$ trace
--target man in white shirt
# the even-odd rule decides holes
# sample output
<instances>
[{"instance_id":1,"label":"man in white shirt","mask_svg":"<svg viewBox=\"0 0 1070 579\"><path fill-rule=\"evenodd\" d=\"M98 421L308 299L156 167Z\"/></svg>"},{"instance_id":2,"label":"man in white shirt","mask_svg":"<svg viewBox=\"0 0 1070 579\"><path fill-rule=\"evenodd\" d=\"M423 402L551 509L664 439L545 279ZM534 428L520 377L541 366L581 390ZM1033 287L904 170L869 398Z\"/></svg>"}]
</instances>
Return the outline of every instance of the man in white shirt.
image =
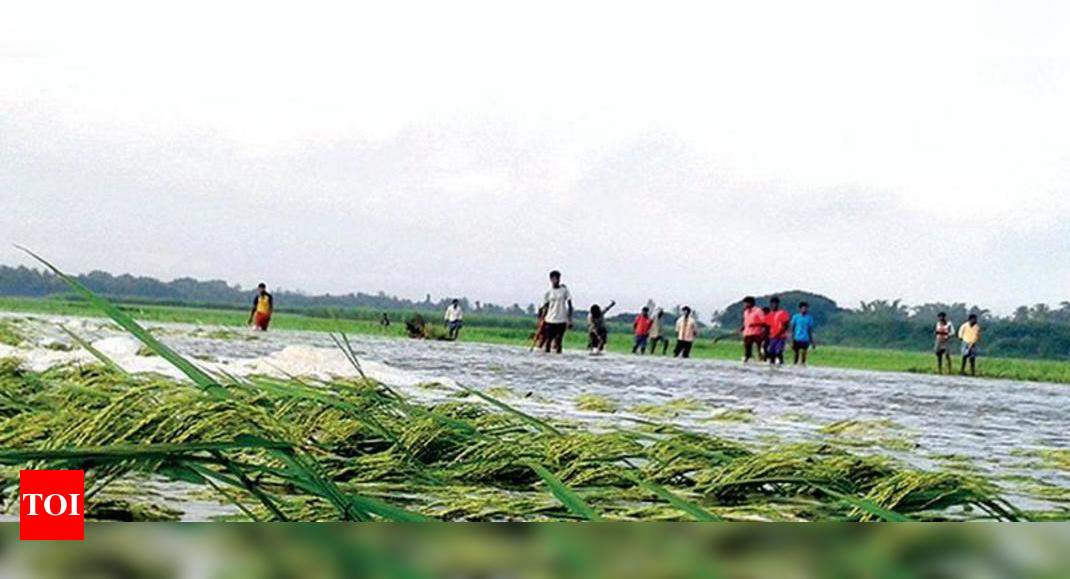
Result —
<instances>
[{"instance_id":1,"label":"man in white shirt","mask_svg":"<svg viewBox=\"0 0 1070 579\"><path fill-rule=\"evenodd\" d=\"M677 339L676 345L674 349L674 357L678 357L689 358L693 345L698 333L697 326L690 307L684 306L681 311L681 314L676 323Z\"/></svg>"},{"instance_id":2,"label":"man in white shirt","mask_svg":"<svg viewBox=\"0 0 1070 579\"><path fill-rule=\"evenodd\" d=\"M543 327L544 339L543 349L548 353L553 349L556 353L561 353L563 340L566 330L572 325L573 307L569 290L561 281L561 273L555 270L550 272L549 276L551 287L546 293L543 301L546 311Z\"/></svg>"},{"instance_id":3,"label":"man in white shirt","mask_svg":"<svg viewBox=\"0 0 1070 579\"><path fill-rule=\"evenodd\" d=\"M444 317L448 330L448 339L455 340L459 337L459 332L463 324L463 312L459 304L459 300L454 299L445 311Z\"/></svg>"}]
</instances>

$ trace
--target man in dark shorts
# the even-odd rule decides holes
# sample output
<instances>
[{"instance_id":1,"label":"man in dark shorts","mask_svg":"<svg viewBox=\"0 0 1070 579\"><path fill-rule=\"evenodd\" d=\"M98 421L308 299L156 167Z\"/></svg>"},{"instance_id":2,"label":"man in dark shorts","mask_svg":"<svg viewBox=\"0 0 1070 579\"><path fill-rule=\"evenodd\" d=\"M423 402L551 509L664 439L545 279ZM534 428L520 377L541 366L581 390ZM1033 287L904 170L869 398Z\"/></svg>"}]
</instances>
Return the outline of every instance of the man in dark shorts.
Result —
<instances>
[{"instance_id":1,"label":"man in dark shorts","mask_svg":"<svg viewBox=\"0 0 1070 579\"><path fill-rule=\"evenodd\" d=\"M653 321L649 314L649 307L643 306L640 313L633 322L634 338L634 344L632 349L632 353L645 354L650 333Z\"/></svg>"},{"instance_id":2,"label":"man in dark shorts","mask_svg":"<svg viewBox=\"0 0 1070 579\"><path fill-rule=\"evenodd\" d=\"M766 357L770 364L784 364L783 356L786 345L791 316L787 311L780 308L780 298L775 296L770 299L770 311L765 317L766 325L769 329L769 335L766 350Z\"/></svg>"},{"instance_id":3,"label":"man in dark shorts","mask_svg":"<svg viewBox=\"0 0 1070 579\"><path fill-rule=\"evenodd\" d=\"M970 368L970 374L976 376L976 360L978 353L978 347L981 336L981 328L976 314L970 314L966 323L959 327L958 336L961 342L961 350L962 354L960 374L966 376L966 367L968 361Z\"/></svg>"},{"instance_id":4,"label":"man in dark shorts","mask_svg":"<svg viewBox=\"0 0 1070 579\"><path fill-rule=\"evenodd\" d=\"M444 314L444 321L447 327L448 333L448 339L453 340L457 340L463 324L463 312L458 299L453 299L447 308Z\"/></svg>"},{"instance_id":5,"label":"man in dark shorts","mask_svg":"<svg viewBox=\"0 0 1070 579\"><path fill-rule=\"evenodd\" d=\"M676 322L677 340L673 356L676 357L689 358L691 353L694 342L698 334L698 328L690 307L685 306L681 309L681 313Z\"/></svg>"},{"instance_id":6,"label":"man in dark shorts","mask_svg":"<svg viewBox=\"0 0 1070 579\"><path fill-rule=\"evenodd\" d=\"M801 364L805 366L807 363L808 352L811 348L816 349L816 344L814 340L814 318L809 312L809 306L807 302L800 302L798 312L791 317L791 327L793 340L794 364Z\"/></svg>"},{"instance_id":7,"label":"man in dark shorts","mask_svg":"<svg viewBox=\"0 0 1070 579\"><path fill-rule=\"evenodd\" d=\"M760 349L764 336L765 323L763 311L756 306L756 300L753 296L748 296L743 299L744 310L743 311L743 323L741 330L743 337L744 354L743 361L745 363L749 362L754 356L755 347Z\"/></svg>"},{"instance_id":8,"label":"man in dark shorts","mask_svg":"<svg viewBox=\"0 0 1070 579\"><path fill-rule=\"evenodd\" d=\"M944 312L939 312L938 317L934 332L934 350L937 360L937 364L938 374L942 374L944 362L946 359L948 375L952 373L952 363L951 348L952 340L955 334L955 329L952 323L947 320L947 314Z\"/></svg>"},{"instance_id":9,"label":"man in dark shorts","mask_svg":"<svg viewBox=\"0 0 1070 579\"><path fill-rule=\"evenodd\" d=\"M656 350L660 341L662 348L662 355L666 355L669 344L669 340L664 334L665 329L663 323L665 314L662 308L658 308L653 316L649 334L649 342L651 354L656 354Z\"/></svg>"},{"instance_id":10,"label":"man in dark shorts","mask_svg":"<svg viewBox=\"0 0 1070 579\"><path fill-rule=\"evenodd\" d=\"M561 281L561 273L555 270L550 272L549 276L551 287L544 296L543 304L546 310L543 326L543 333L545 338L543 346L544 351L548 353L552 350L559 354L563 351L563 339L567 329L572 326L573 307L570 291Z\"/></svg>"}]
</instances>

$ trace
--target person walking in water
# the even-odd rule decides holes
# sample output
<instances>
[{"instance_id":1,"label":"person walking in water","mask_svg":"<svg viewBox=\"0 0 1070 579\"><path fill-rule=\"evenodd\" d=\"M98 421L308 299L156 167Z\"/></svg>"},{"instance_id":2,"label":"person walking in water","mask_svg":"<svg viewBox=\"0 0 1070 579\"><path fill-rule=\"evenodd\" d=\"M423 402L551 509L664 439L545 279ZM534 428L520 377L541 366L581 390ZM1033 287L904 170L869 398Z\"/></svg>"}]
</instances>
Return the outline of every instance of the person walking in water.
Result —
<instances>
[{"instance_id":1,"label":"person walking in water","mask_svg":"<svg viewBox=\"0 0 1070 579\"><path fill-rule=\"evenodd\" d=\"M447 326L449 340L454 340L458 339L460 331L463 325L463 312L458 299L453 299L450 304L446 309L444 315L444 320Z\"/></svg>"},{"instance_id":2,"label":"person walking in water","mask_svg":"<svg viewBox=\"0 0 1070 579\"><path fill-rule=\"evenodd\" d=\"M955 329L952 323L947 320L947 314L944 312L939 312L937 316L937 321L934 332L935 340L934 345L934 349L937 361L937 374L943 374L943 368L944 362L946 359L947 371L948 375L952 373L951 343L955 334Z\"/></svg>"},{"instance_id":3,"label":"person walking in water","mask_svg":"<svg viewBox=\"0 0 1070 579\"><path fill-rule=\"evenodd\" d=\"M981 328L976 314L970 314L966 323L959 327L958 336L962 343L961 349L962 357L960 375L965 375L967 362L969 363L971 375L976 376L976 359L978 354L977 349L981 336Z\"/></svg>"},{"instance_id":4,"label":"person walking in water","mask_svg":"<svg viewBox=\"0 0 1070 579\"><path fill-rule=\"evenodd\" d=\"M677 341L674 350L674 357L689 358L693 345L698 333L697 326L689 306L684 306L681 310L681 316L677 319L675 328L677 335Z\"/></svg>"},{"instance_id":5,"label":"person walking in water","mask_svg":"<svg viewBox=\"0 0 1070 579\"><path fill-rule=\"evenodd\" d=\"M767 349L769 341L770 331L770 327L768 321L768 317L771 311L770 307L762 307L761 310L762 315L761 336L760 344L758 350L758 357L760 361L765 362L767 359Z\"/></svg>"},{"instance_id":6,"label":"person walking in water","mask_svg":"<svg viewBox=\"0 0 1070 579\"><path fill-rule=\"evenodd\" d=\"M666 355L669 341L664 334L664 312L662 308L657 308L651 322L649 333L649 339L650 351L652 355L656 354L656 350L660 342L662 348L662 355Z\"/></svg>"},{"instance_id":7,"label":"person walking in water","mask_svg":"<svg viewBox=\"0 0 1070 579\"><path fill-rule=\"evenodd\" d=\"M634 338L634 344L632 349L632 353L645 354L649 337L651 332L653 321L649 314L649 307L644 306L639 314L633 322Z\"/></svg>"},{"instance_id":8,"label":"person walking in water","mask_svg":"<svg viewBox=\"0 0 1070 579\"><path fill-rule=\"evenodd\" d=\"M794 361L795 366L801 363L804 367L807 363L808 351L812 348L816 349L816 344L814 338L814 318L809 312L809 305L806 301L798 303L799 311L793 315L790 322L793 341Z\"/></svg>"},{"instance_id":9,"label":"person walking in water","mask_svg":"<svg viewBox=\"0 0 1070 579\"><path fill-rule=\"evenodd\" d=\"M555 270L550 272L549 277L551 288L545 293L543 303L546 308L546 313L543 325L544 339L543 350L548 353L552 350L559 354L562 352L564 336L568 328L572 327L573 307L570 291L561 281L561 273Z\"/></svg>"},{"instance_id":10,"label":"person walking in water","mask_svg":"<svg viewBox=\"0 0 1070 579\"><path fill-rule=\"evenodd\" d=\"M588 327L588 348L591 355L598 355L603 353L606 344L608 340L608 329L606 325L605 318L606 314L613 308L616 302L611 300L609 304L603 309L597 304L593 304L590 309L587 317Z\"/></svg>"},{"instance_id":11,"label":"person walking in water","mask_svg":"<svg viewBox=\"0 0 1070 579\"><path fill-rule=\"evenodd\" d=\"M741 329L743 340L744 353L743 362L747 364L754 356L754 351L756 346L760 350L764 336L764 315L761 309L757 307L755 298L751 296L746 296L743 300L744 309L743 312L743 323Z\"/></svg>"},{"instance_id":12,"label":"person walking in water","mask_svg":"<svg viewBox=\"0 0 1070 579\"><path fill-rule=\"evenodd\" d=\"M778 364L783 365L784 361L783 355L786 345L791 316L787 311L780 308L780 298L775 296L770 299L770 312L765 317L765 322L769 329L768 343L766 347L766 354L767 360L772 365Z\"/></svg>"},{"instance_id":13,"label":"person walking in water","mask_svg":"<svg viewBox=\"0 0 1070 579\"><path fill-rule=\"evenodd\" d=\"M536 319L536 328L533 337L532 345L530 351L533 351L537 348L542 349L545 342L546 342L545 325L545 319L548 305L544 304L538 308Z\"/></svg>"},{"instance_id":14,"label":"person walking in water","mask_svg":"<svg viewBox=\"0 0 1070 579\"><path fill-rule=\"evenodd\" d=\"M267 290L266 284L262 282L257 285L257 292L254 299L248 322L249 325L253 325L260 331L267 331L273 311L273 297Z\"/></svg>"}]
</instances>

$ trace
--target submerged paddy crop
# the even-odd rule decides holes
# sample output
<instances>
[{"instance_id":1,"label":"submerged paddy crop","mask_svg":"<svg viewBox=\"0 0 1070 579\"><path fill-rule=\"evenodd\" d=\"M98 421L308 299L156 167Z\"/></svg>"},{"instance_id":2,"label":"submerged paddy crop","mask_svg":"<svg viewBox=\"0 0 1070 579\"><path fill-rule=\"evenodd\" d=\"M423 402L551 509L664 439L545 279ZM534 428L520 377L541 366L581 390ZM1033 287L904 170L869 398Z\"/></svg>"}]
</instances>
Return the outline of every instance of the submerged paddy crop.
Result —
<instances>
[{"instance_id":1,"label":"submerged paddy crop","mask_svg":"<svg viewBox=\"0 0 1070 579\"><path fill-rule=\"evenodd\" d=\"M1032 458L1039 459L1040 464L1047 468L1070 472L1070 450L1066 449L1043 448L1041 449L1024 450L1016 453L1019 455Z\"/></svg>"},{"instance_id":2,"label":"submerged paddy crop","mask_svg":"<svg viewBox=\"0 0 1070 579\"><path fill-rule=\"evenodd\" d=\"M747 408L739 408L735 409L729 408L717 410L705 420L711 422L750 422L754 420L754 410Z\"/></svg>"},{"instance_id":3,"label":"submerged paddy crop","mask_svg":"<svg viewBox=\"0 0 1070 579\"><path fill-rule=\"evenodd\" d=\"M607 413L613 413L617 411L618 405L604 396L588 393L577 396L575 400L575 405L577 409L585 411Z\"/></svg>"},{"instance_id":4,"label":"submerged paddy crop","mask_svg":"<svg viewBox=\"0 0 1070 579\"><path fill-rule=\"evenodd\" d=\"M894 451L908 451L917 447L917 443L904 434L901 427L889 419L871 420L849 419L834 422L826 425L819 429L820 433L827 435L831 443L852 447L864 447L873 446Z\"/></svg>"},{"instance_id":5,"label":"submerged paddy crop","mask_svg":"<svg viewBox=\"0 0 1070 579\"><path fill-rule=\"evenodd\" d=\"M23 339L22 335L17 331L13 322L9 320L0 320L0 344L11 346L17 346L22 343Z\"/></svg>"},{"instance_id":6,"label":"submerged paddy crop","mask_svg":"<svg viewBox=\"0 0 1070 579\"><path fill-rule=\"evenodd\" d=\"M631 411L637 414L653 418L669 418L677 416L683 413L693 412L699 410L703 407L701 402L691 399L683 398L679 398L660 404L647 403L634 406Z\"/></svg>"},{"instance_id":7,"label":"submerged paddy crop","mask_svg":"<svg viewBox=\"0 0 1070 579\"><path fill-rule=\"evenodd\" d=\"M981 517L1014 518L1018 516L985 481L962 475L906 470L880 458L854 456L828 446L787 446L759 452L724 439L662 427L653 432L627 430L593 433L573 423L544 423L533 417L468 400L426 405L413 403L382 384L365 379L312 381L257 377L223 382L216 394L158 376L130 376L101 366L63 367L35 374L10 359L0 362L0 442L1 484L8 502L16 495L18 467L75 467L87 470L87 489L109 499L105 506L91 507L89 515L104 519L174 518L176 507L133 484L147 476L198 485L210 496L236 505L243 518L260 520L433 519L458 520L696 519L853 520L894 519L908 515L925 519L961 516L955 509L974 505Z\"/></svg>"}]
</instances>

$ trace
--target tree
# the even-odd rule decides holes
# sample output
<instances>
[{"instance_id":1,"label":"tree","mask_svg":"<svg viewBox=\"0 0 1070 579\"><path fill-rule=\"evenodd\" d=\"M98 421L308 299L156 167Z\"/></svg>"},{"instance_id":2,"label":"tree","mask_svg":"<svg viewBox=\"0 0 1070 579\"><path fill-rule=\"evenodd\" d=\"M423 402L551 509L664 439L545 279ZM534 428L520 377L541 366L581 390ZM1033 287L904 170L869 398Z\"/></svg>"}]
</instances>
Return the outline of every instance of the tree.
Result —
<instances>
[{"instance_id":1,"label":"tree","mask_svg":"<svg viewBox=\"0 0 1070 579\"><path fill-rule=\"evenodd\" d=\"M860 302L860 314L881 318L886 318L900 320L909 318L910 314L909 308L903 304L901 299L897 299L890 301L881 299L868 302Z\"/></svg>"}]
</instances>

